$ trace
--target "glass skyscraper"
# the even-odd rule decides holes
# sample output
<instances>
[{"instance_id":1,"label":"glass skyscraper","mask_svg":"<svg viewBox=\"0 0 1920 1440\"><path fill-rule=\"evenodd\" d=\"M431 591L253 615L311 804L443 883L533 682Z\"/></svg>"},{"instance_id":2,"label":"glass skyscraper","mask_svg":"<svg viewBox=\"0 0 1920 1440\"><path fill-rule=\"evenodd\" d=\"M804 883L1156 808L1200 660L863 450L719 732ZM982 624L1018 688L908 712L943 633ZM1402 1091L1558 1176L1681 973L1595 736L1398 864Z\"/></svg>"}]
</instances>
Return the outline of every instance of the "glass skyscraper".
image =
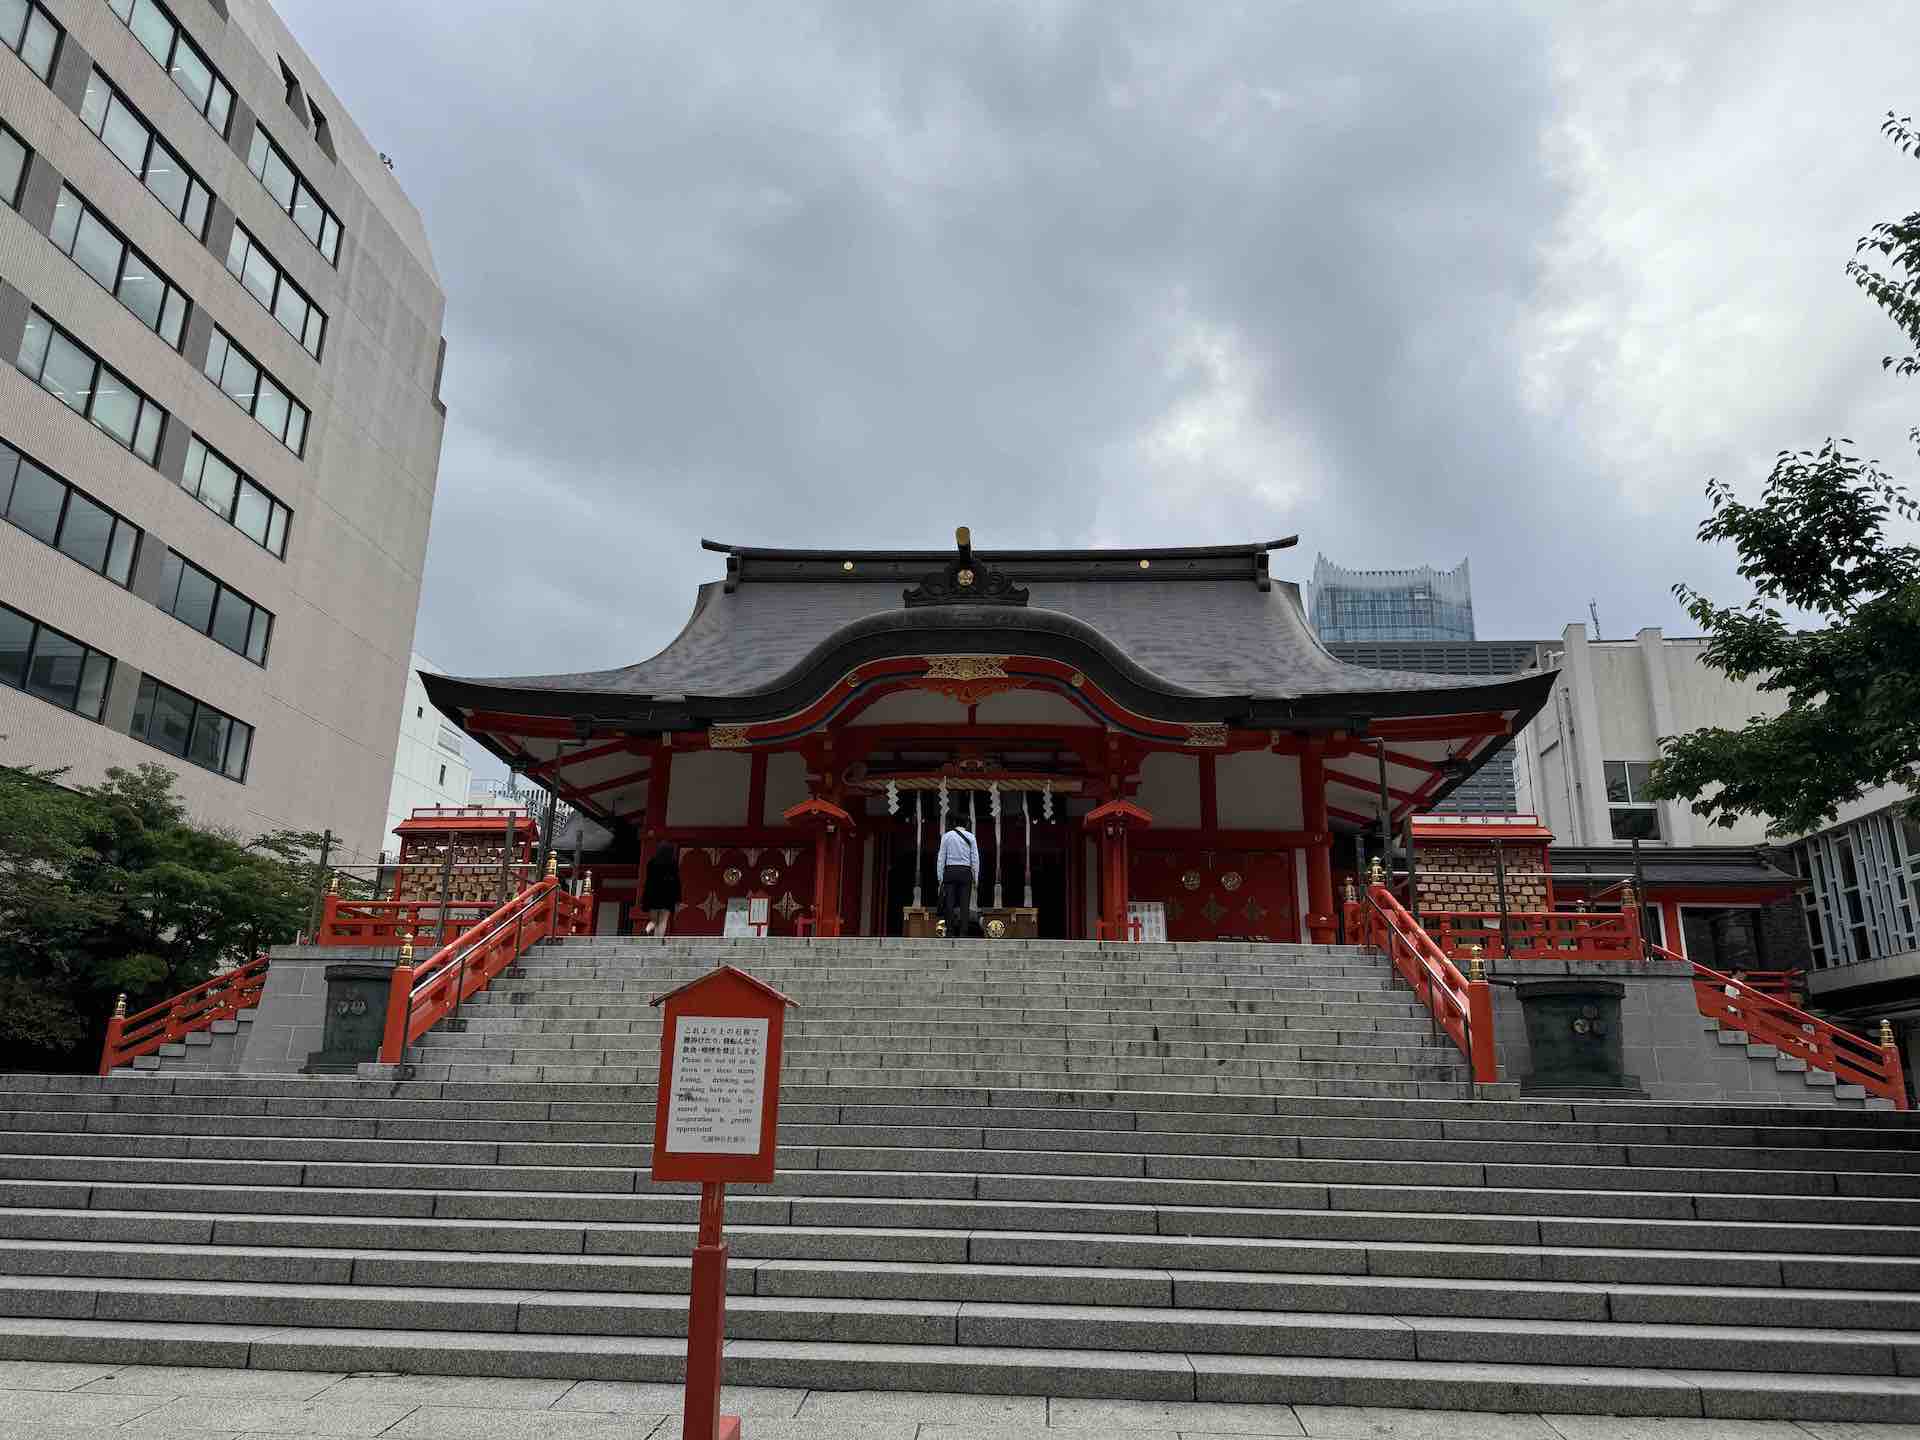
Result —
<instances>
[{"instance_id":1,"label":"glass skyscraper","mask_svg":"<svg viewBox=\"0 0 1920 1440\"><path fill-rule=\"evenodd\" d=\"M1443 572L1427 566L1398 570L1348 570L1318 555L1311 587L1311 622L1323 643L1402 641L1472 641L1475 637L1469 565L1465 558L1453 570Z\"/></svg>"}]
</instances>

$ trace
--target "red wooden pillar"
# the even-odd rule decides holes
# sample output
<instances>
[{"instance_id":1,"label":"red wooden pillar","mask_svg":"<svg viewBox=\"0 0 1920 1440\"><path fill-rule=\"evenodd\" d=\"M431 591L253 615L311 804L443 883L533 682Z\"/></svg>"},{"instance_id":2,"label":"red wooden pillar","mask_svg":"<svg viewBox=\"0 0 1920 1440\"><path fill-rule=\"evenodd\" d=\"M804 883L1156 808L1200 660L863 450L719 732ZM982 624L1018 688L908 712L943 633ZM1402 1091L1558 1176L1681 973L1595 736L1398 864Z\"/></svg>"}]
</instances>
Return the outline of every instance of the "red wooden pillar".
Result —
<instances>
[{"instance_id":1,"label":"red wooden pillar","mask_svg":"<svg viewBox=\"0 0 1920 1440\"><path fill-rule=\"evenodd\" d=\"M1129 875L1128 831L1133 827L1152 824L1152 814L1130 801L1115 798L1098 807L1085 818L1084 825L1095 832L1100 846L1100 907L1099 938L1121 940L1129 939L1126 928Z\"/></svg>"},{"instance_id":2,"label":"red wooden pillar","mask_svg":"<svg viewBox=\"0 0 1920 1440\"><path fill-rule=\"evenodd\" d=\"M842 931L840 913L845 840L855 825L848 811L830 801L814 797L800 803L783 812L783 819L788 825L804 826L815 831L814 933L819 938L837 937Z\"/></svg>"},{"instance_id":3,"label":"red wooden pillar","mask_svg":"<svg viewBox=\"0 0 1920 1440\"><path fill-rule=\"evenodd\" d=\"M1337 933L1331 859L1331 836L1326 792L1325 741L1318 736L1308 740L1300 758L1304 824L1308 835L1307 870L1309 915L1305 919L1311 943L1322 945L1333 943Z\"/></svg>"}]
</instances>

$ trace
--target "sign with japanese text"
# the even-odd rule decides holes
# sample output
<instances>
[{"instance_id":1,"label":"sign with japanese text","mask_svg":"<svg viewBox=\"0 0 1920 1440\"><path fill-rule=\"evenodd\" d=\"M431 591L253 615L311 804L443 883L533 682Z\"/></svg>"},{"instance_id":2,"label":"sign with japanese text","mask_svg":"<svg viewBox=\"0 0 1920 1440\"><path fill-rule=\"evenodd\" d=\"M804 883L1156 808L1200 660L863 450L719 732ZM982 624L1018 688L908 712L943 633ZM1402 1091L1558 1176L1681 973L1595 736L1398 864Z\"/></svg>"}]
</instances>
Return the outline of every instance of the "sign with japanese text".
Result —
<instances>
[{"instance_id":1,"label":"sign with japanese text","mask_svg":"<svg viewBox=\"0 0 1920 1440\"><path fill-rule=\"evenodd\" d=\"M788 998L737 968L724 966L653 1002L663 1007L660 1070L655 1119L652 1178L657 1181L770 1183L774 1174L781 1051Z\"/></svg>"},{"instance_id":2,"label":"sign with japanese text","mask_svg":"<svg viewBox=\"0 0 1920 1440\"><path fill-rule=\"evenodd\" d=\"M675 1153L753 1155L760 1146L770 1023L764 1018L736 1018L688 1015L678 1020L664 1148Z\"/></svg>"}]
</instances>

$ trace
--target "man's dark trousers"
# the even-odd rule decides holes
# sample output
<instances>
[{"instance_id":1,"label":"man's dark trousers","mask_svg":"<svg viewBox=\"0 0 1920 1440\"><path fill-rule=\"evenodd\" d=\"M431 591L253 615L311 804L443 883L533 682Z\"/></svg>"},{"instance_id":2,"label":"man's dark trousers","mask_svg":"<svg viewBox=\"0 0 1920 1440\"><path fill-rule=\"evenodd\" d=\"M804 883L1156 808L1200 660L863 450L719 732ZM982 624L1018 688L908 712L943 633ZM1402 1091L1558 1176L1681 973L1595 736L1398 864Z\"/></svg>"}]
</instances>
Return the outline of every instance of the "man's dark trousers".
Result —
<instances>
[{"instance_id":1,"label":"man's dark trousers","mask_svg":"<svg viewBox=\"0 0 1920 1440\"><path fill-rule=\"evenodd\" d=\"M946 925L946 937L964 939L971 914L971 902L974 879L973 871L969 868L950 865L943 874L940 895L940 913Z\"/></svg>"}]
</instances>

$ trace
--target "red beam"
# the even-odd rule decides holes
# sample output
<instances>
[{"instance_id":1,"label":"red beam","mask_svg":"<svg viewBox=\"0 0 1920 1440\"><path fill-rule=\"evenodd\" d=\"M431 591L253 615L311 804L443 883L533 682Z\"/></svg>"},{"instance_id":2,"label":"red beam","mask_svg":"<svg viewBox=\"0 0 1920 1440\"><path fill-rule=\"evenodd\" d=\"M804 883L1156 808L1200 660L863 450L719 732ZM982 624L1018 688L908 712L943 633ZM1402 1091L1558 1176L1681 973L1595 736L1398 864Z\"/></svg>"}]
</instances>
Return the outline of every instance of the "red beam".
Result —
<instances>
[{"instance_id":1,"label":"red beam","mask_svg":"<svg viewBox=\"0 0 1920 1440\"><path fill-rule=\"evenodd\" d=\"M1393 740L1443 740L1507 735L1511 733L1510 723L1503 713L1483 712L1450 716L1383 718L1370 721L1368 733L1369 738Z\"/></svg>"},{"instance_id":2,"label":"red beam","mask_svg":"<svg viewBox=\"0 0 1920 1440\"><path fill-rule=\"evenodd\" d=\"M570 793L582 797L598 794L605 791L646 780L651 773L651 768L645 769L582 787L569 787Z\"/></svg>"},{"instance_id":3,"label":"red beam","mask_svg":"<svg viewBox=\"0 0 1920 1440\"><path fill-rule=\"evenodd\" d=\"M1377 796L1379 792L1378 779L1362 779L1328 767L1326 777L1329 784L1339 784ZM1396 789L1390 785L1386 792L1392 800L1409 803L1417 803L1423 798L1420 793Z\"/></svg>"},{"instance_id":4,"label":"red beam","mask_svg":"<svg viewBox=\"0 0 1920 1440\"><path fill-rule=\"evenodd\" d=\"M573 722L567 718L517 715L511 713L480 710L469 713L466 724L469 730L499 735L568 740L580 738Z\"/></svg>"},{"instance_id":5,"label":"red beam","mask_svg":"<svg viewBox=\"0 0 1920 1440\"><path fill-rule=\"evenodd\" d=\"M537 765L527 772L530 778L538 778L563 768L631 750L634 744L630 739L622 738L575 752L563 753Z\"/></svg>"},{"instance_id":6,"label":"red beam","mask_svg":"<svg viewBox=\"0 0 1920 1440\"><path fill-rule=\"evenodd\" d=\"M1385 753L1389 763L1431 774L1440 774L1444 772L1443 764L1413 755L1407 752L1388 749Z\"/></svg>"}]
</instances>

